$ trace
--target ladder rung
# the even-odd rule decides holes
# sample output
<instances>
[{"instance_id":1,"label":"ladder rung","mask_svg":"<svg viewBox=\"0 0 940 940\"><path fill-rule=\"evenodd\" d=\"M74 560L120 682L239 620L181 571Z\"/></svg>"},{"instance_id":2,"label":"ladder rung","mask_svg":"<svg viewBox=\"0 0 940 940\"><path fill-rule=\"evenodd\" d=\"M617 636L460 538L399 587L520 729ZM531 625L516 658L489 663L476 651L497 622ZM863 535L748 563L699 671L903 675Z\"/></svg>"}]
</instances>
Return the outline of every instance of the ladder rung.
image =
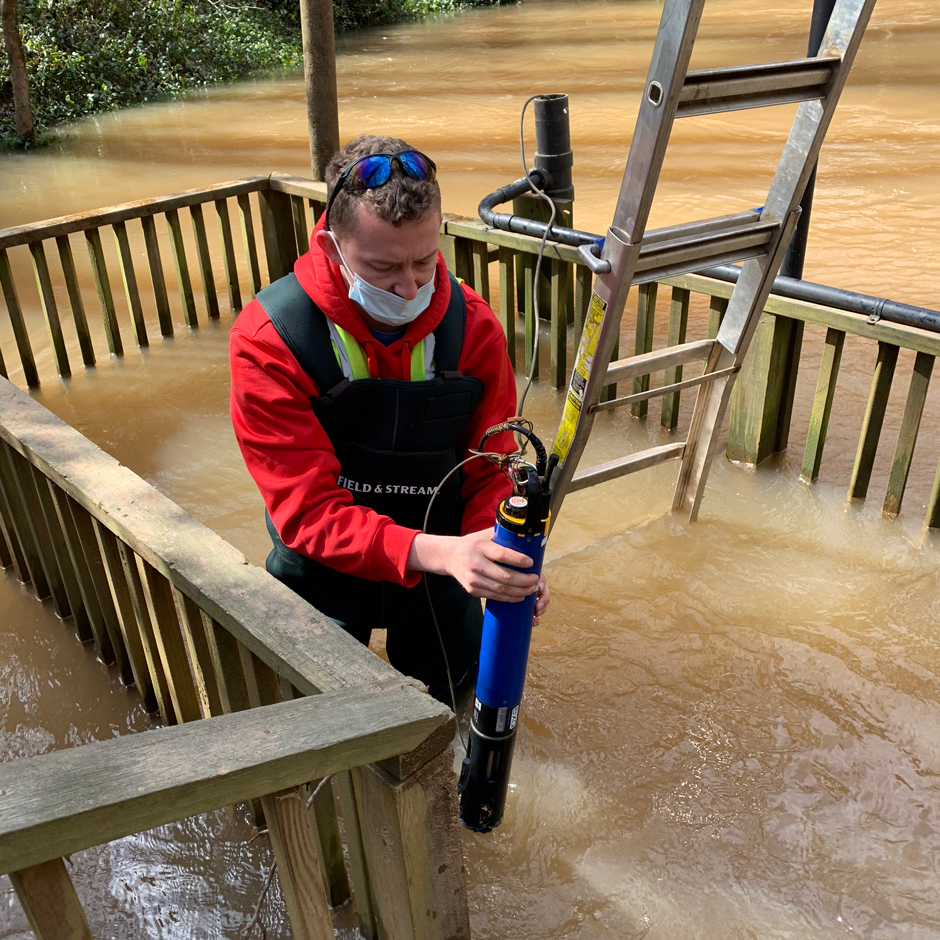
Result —
<instances>
[{"instance_id":1,"label":"ladder rung","mask_svg":"<svg viewBox=\"0 0 940 940\"><path fill-rule=\"evenodd\" d=\"M746 260L766 253L765 247L772 239L780 224L778 220L773 219L759 220L743 223L739 223L720 228L702 231L699 223L675 227L675 237L648 243L644 238L632 283L642 283L696 270L721 263L728 263L728 259Z\"/></svg>"},{"instance_id":2,"label":"ladder rung","mask_svg":"<svg viewBox=\"0 0 940 940\"><path fill-rule=\"evenodd\" d=\"M605 402L598 403L591 408L592 413L611 409L636 402L663 396L681 390L698 386L735 373L740 370L738 365L730 368L707 373L675 383L647 390L643 392L622 397Z\"/></svg>"},{"instance_id":3,"label":"ladder rung","mask_svg":"<svg viewBox=\"0 0 940 940\"><path fill-rule=\"evenodd\" d=\"M673 240L677 238L708 234L721 231L728 231L742 225L759 222L761 209L752 209L744 212L705 219L695 222L648 230L643 237L644 246Z\"/></svg>"},{"instance_id":4,"label":"ladder rung","mask_svg":"<svg viewBox=\"0 0 940 940\"><path fill-rule=\"evenodd\" d=\"M824 97L833 74L842 62L838 55L795 60L787 62L696 71L688 72L680 95L676 116L682 117L783 104Z\"/></svg>"},{"instance_id":5,"label":"ladder rung","mask_svg":"<svg viewBox=\"0 0 940 940\"><path fill-rule=\"evenodd\" d=\"M568 493L582 489L651 467L667 460L681 458L686 446L685 442L676 442L642 451L595 466L575 473L568 488Z\"/></svg>"},{"instance_id":6,"label":"ladder rung","mask_svg":"<svg viewBox=\"0 0 940 940\"><path fill-rule=\"evenodd\" d=\"M612 362L608 368L604 384L617 383L692 362L704 360L708 358L715 346L716 340L700 340L656 350L636 356Z\"/></svg>"}]
</instances>

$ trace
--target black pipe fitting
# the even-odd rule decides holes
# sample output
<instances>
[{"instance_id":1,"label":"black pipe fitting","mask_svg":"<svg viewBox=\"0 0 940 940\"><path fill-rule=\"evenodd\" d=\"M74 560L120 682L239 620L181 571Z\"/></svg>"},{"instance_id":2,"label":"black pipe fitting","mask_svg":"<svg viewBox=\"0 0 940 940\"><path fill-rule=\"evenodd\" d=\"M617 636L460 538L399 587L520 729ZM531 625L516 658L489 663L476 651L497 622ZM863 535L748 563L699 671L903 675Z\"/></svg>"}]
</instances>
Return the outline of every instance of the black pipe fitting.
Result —
<instances>
[{"instance_id":1,"label":"black pipe fitting","mask_svg":"<svg viewBox=\"0 0 940 940\"><path fill-rule=\"evenodd\" d=\"M573 153L571 149L568 96L564 94L549 94L537 97L534 101L536 140L535 167L551 174L551 186L543 187L546 195L558 202L571 202L575 198L572 177Z\"/></svg>"}]
</instances>

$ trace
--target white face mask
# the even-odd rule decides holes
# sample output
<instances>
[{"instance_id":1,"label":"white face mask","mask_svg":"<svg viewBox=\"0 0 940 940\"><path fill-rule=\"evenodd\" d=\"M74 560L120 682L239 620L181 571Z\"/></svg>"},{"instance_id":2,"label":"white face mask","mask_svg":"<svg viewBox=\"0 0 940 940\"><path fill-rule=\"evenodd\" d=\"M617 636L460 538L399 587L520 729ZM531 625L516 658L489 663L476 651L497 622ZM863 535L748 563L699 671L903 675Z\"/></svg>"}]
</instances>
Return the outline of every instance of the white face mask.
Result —
<instances>
[{"instance_id":1,"label":"white face mask","mask_svg":"<svg viewBox=\"0 0 940 940\"><path fill-rule=\"evenodd\" d=\"M435 289L434 278L418 289L415 297L407 300L391 292L370 285L350 268L334 236L330 233L344 267L353 282L348 291L349 298L360 305L371 318L393 329L398 329L413 321L425 311L429 305Z\"/></svg>"}]
</instances>

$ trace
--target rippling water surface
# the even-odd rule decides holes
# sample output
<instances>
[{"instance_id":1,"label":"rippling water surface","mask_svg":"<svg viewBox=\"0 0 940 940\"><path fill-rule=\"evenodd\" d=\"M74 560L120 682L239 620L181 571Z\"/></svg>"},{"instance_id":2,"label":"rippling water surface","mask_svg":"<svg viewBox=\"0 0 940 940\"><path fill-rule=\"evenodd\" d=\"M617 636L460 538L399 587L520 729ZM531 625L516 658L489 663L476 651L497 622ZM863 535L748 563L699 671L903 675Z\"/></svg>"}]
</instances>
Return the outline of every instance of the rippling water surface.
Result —
<instances>
[{"instance_id":1,"label":"rippling water surface","mask_svg":"<svg viewBox=\"0 0 940 940\"><path fill-rule=\"evenodd\" d=\"M940 800L938 539L920 529L940 450L936 390L930 394L903 513L893 522L878 513L913 357L902 354L869 502L848 504L844 496L876 352L869 344L848 339L820 482L809 488L797 480L823 334L809 327L789 452L754 470L716 461L699 523L667 514L675 472L671 465L569 497L549 547L554 606L535 637L506 821L495 834L465 834L472 926L478 938L593 938L940 938ZM519 175L518 110L530 93L564 91L570 94L578 227L603 230L612 212L661 6L657 3L548 0L341 37L337 47L342 137L373 130L405 137L436 158L447 210L472 215L481 196ZM940 103L940 33L933 3L881 0L823 153L805 277L937 308L940 304ZM289 78L219 88L187 101L131 109L83 122L42 152L0 159L0 227L271 170L307 174L302 83ZM241 464L227 418L226 336L231 316L107 363L68 382L47 382L36 397L261 563L266 551L259 498ZM232 937L251 915L269 858L242 809L221 811L75 856L73 876L99 936ZM0 578L0 758L9 759L151 727L132 693L8 574ZM686 121L678 125L653 214L655 226L760 204L794 111L782 108ZM741 64L803 55L810 5L710 0L692 65ZM652 406L648 423L621 413L600 418L587 461L669 440ZM0 938L29 936L8 883L0 882ZM562 398L542 383L529 416L551 438ZM706 311L694 304L688 338L704 336ZM282 919L271 913L269 937L288 935Z\"/></svg>"}]
</instances>

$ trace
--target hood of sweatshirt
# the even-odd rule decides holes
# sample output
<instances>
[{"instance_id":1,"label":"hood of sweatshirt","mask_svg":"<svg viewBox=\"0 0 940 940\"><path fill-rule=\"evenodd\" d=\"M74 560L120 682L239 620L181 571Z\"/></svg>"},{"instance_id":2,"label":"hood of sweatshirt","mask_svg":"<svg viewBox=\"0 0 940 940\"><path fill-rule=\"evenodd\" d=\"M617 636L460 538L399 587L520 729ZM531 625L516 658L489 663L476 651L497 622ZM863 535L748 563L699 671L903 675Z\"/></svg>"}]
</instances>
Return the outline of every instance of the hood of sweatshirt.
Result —
<instances>
[{"instance_id":1,"label":"hood of sweatshirt","mask_svg":"<svg viewBox=\"0 0 940 940\"><path fill-rule=\"evenodd\" d=\"M322 216L310 238L310 249L295 262L294 271L301 285L326 316L349 333L362 344L372 344L376 341L348 295L348 290L339 267L331 262L316 242L315 233L323 229ZM438 252L434 291L428 308L407 326L405 333L388 347L389 352L398 351L403 343L413 347L436 328L442 319L450 299L450 281L442 255Z\"/></svg>"}]
</instances>

